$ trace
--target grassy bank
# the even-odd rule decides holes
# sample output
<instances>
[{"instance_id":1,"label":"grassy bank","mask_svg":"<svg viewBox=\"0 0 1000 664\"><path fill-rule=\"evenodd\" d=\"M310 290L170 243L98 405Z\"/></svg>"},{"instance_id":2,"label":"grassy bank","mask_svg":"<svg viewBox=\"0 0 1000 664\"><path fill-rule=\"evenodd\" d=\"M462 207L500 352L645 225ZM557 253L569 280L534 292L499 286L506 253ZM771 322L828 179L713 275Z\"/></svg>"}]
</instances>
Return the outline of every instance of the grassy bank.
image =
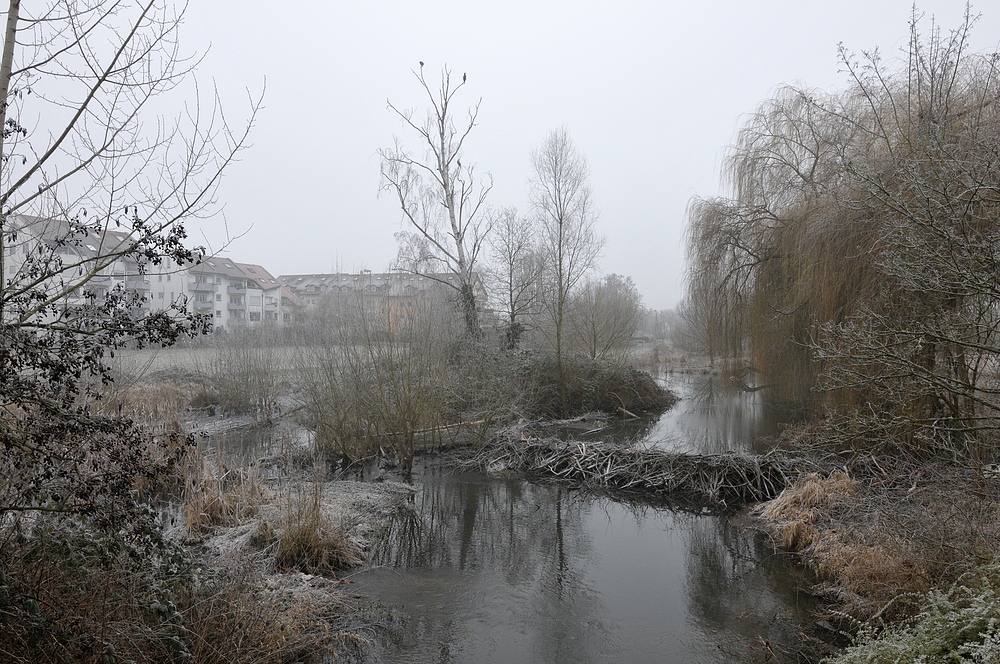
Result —
<instances>
[{"instance_id":1,"label":"grassy bank","mask_svg":"<svg viewBox=\"0 0 1000 664\"><path fill-rule=\"evenodd\" d=\"M887 456L855 456L834 473L808 473L774 499L760 504L752 512L758 526L768 533L778 549L797 553L818 575L820 582L814 591L830 601L831 611L821 618L842 631L856 635L856 645L835 662L885 662L934 661L995 661L995 625L1000 623L1000 605L995 601L996 557L1000 547L1000 483L989 469L950 461Z\"/></svg>"}]
</instances>

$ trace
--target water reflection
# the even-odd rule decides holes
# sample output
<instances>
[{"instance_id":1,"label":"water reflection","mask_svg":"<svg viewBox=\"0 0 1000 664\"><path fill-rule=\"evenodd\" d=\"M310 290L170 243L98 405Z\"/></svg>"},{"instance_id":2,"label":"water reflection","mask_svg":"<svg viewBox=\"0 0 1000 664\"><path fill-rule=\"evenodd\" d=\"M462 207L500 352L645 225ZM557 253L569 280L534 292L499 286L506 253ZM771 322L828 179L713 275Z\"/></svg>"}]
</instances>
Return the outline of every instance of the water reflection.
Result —
<instances>
[{"instance_id":1,"label":"water reflection","mask_svg":"<svg viewBox=\"0 0 1000 664\"><path fill-rule=\"evenodd\" d=\"M616 422L606 429L582 436L585 439L637 443L677 452L711 454L746 450L762 453L769 448L768 437L778 434L783 425L795 420L797 414L794 410L768 402L766 390L748 390L745 384L720 375L697 373L690 374L675 373L661 375L658 380L681 398L676 405L661 415Z\"/></svg>"},{"instance_id":2,"label":"water reflection","mask_svg":"<svg viewBox=\"0 0 1000 664\"><path fill-rule=\"evenodd\" d=\"M419 489L413 510L395 518L372 554L376 569L354 575L359 591L399 607L404 622L372 659L390 662L639 662L660 661L697 662L758 661L752 646L761 638L792 644L790 625L798 610L795 572L752 535L720 518L688 515L591 498L563 488L471 474L452 474L434 465L417 469Z\"/></svg>"}]
</instances>

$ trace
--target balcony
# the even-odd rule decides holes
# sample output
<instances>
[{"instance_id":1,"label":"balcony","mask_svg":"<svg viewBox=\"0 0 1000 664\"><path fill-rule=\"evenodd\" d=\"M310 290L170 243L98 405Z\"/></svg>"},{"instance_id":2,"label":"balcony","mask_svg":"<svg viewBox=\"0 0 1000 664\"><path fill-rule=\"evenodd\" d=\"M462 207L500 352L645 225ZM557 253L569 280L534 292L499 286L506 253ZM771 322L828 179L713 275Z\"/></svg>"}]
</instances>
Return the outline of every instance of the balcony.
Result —
<instances>
[{"instance_id":1,"label":"balcony","mask_svg":"<svg viewBox=\"0 0 1000 664\"><path fill-rule=\"evenodd\" d=\"M214 307L214 303L210 301L200 301L194 300L194 308L196 312L200 312L211 311Z\"/></svg>"},{"instance_id":2,"label":"balcony","mask_svg":"<svg viewBox=\"0 0 1000 664\"><path fill-rule=\"evenodd\" d=\"M246 288L238 286L228 286L228 294L246 294Z\"/></svg>"},{"instance_id":3,"label":"balcony","mask_svg":"<svg viewBox=\"0 0 1000 664\"><path fill-rule=\"evenodd\" d=\"M227 306L229 310L234 311L246 311L246 303L237 303L229 302Z\"/></svg>"},{"instance_id":4,"label":"balcony","mask_svg":"<svg viewBox=\"0 0 1000 664\"><path fill-rule=\"evenodd\" d=\"M125 282L125 288L129 290L143 291L147 291L151 288L149 280L143 277L126 277Z\"/></svg>"},{"instance_id":5,"label":"balcony","mask_svg":"<svg viewBox=\"0 0 1000 664\"><path fill-rule=\"evenodd\" d=\"M191 281L190 286L191 290L195 292L217 292L217 286L214 282L200 281Z\"/></svg>"}]
</instances>

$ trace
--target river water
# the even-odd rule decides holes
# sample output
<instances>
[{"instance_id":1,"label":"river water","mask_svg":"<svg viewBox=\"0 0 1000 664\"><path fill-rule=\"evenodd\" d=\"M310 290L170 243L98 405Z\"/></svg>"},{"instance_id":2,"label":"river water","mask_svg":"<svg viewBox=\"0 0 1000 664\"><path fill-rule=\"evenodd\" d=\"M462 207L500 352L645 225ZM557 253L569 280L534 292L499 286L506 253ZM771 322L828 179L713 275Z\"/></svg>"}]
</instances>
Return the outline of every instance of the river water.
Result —
<instances>
[{"instance_id":1,"label":"river water","mask_svg":"<svg viewBox=\"0 0 1000 664\"><path fill-rule=\"evenodd\" d=\"M487 662L524 664L531 662L729 662L805 661L799 653L813 600L801 590L810 583L793 559L776 554L763 537L737 526L730 517L625 504L550 485L528 483L514 478L453 471L432 460L418 460L414 470L414 507L393 520L373 550L372 567L351 575L357 592L382 601L394 617L369 660L376 662ZM663 379L683 400L662 417L587 435L592 438L624 438L641 445L701 453L759 448L761 436L776 432L781 418L754 393L721 390L718 376L677 375Z\"/></svg>"}]
</instances>

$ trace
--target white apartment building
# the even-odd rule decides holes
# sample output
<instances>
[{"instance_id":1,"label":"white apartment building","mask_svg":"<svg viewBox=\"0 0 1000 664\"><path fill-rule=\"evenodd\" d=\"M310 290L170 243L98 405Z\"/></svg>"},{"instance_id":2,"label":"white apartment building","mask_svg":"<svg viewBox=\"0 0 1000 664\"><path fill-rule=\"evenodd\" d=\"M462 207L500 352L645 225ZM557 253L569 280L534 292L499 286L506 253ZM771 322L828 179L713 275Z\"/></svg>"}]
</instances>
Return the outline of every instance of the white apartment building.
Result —
<instances>
[{"instance_id":1,"label":"white apartment building","mask_svg":"<svg viewBox=\"0 0 1000 664\"><path fill-rule=\"evenodd\" d=\"M143 299L137 302L134 313L139 316L149 310L150 280L140 270L135 259L114 255L123 252L130 242L130 237L127 233L109 230L85 229L77 224L72 227L65 221L27 215L12 215L9 219L8 231L3 240L3 277L5 286L19 288L32 283L40 276L47 274L49 278L35 286L59 298L62 306L70 307L81 306L103 298L115 288L142 295Z\"/></svg>"}]
</instances>

